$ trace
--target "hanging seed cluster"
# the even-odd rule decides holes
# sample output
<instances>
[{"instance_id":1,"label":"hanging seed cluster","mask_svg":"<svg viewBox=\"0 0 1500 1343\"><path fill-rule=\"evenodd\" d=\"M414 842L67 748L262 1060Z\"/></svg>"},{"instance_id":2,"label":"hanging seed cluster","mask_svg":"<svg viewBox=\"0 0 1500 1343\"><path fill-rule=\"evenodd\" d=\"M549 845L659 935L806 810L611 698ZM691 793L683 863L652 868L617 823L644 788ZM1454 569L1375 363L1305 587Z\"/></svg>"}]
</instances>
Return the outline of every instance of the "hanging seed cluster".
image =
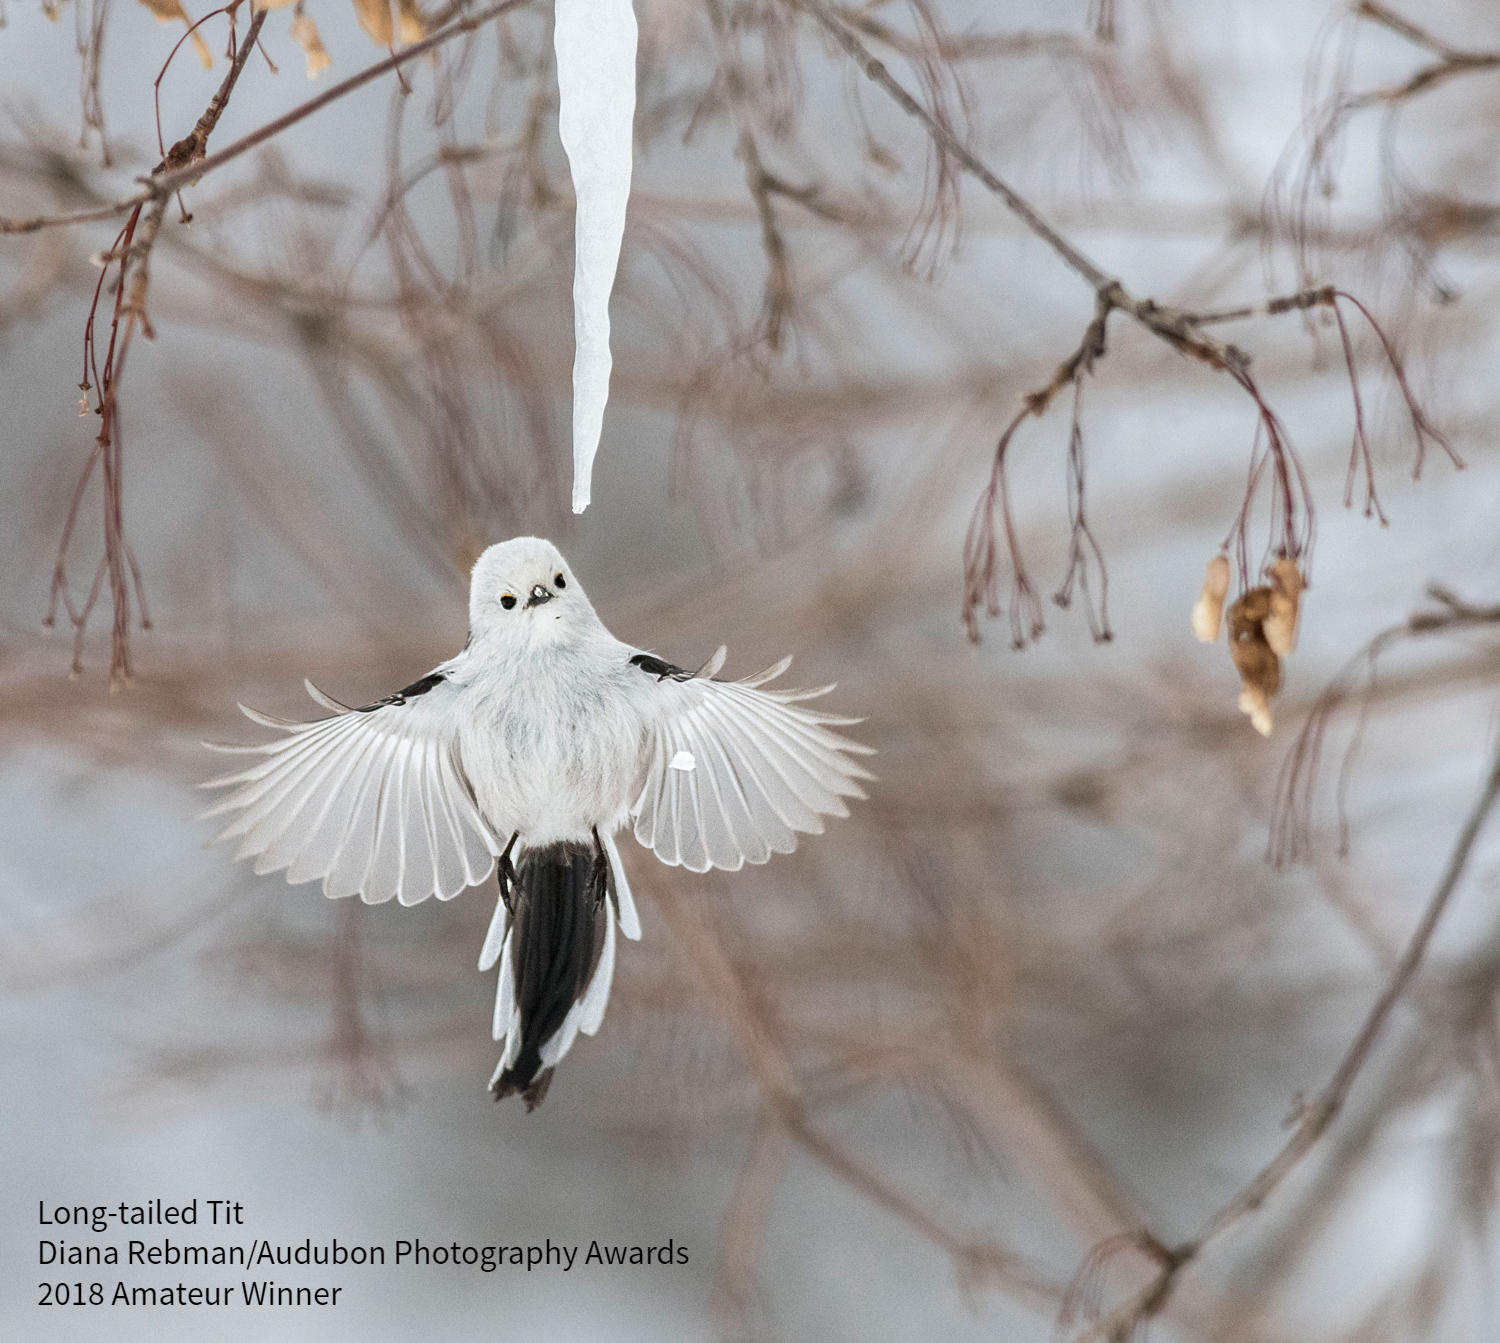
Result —
<instances>
[{"instance_id":1,"label":"hanging seed cluster","mask_svg":"<svg viewBox=\"0 0 1500 1343\"><path fill-rule=\"evenodd\" d=\"M1221 553L1209 562L1200 596L1192 612L1193 633L1202 642L1216 642L1222 624L1227 624L1230 653L1242 684L1238 706L1262 736L1269 736L1273 723L1271 705L1282 684L1282 659L1295 650L1304 578L1294 559L1283 556L1274 561L1266 571L1268 583L1248 589L1224 612L1232 577L1228 557Z\"/></svg>"}]
</instances>

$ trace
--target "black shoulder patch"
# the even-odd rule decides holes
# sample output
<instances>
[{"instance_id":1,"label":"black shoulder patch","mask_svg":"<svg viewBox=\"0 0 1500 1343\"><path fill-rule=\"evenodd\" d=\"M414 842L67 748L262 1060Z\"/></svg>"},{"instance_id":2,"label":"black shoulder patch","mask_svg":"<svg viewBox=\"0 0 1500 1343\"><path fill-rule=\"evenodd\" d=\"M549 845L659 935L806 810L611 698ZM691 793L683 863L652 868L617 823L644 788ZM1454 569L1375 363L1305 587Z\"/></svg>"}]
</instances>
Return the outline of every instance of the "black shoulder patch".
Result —
<instances>
[{"instance_id":1,"label":"black shoulder patch","mask_svg":"<svg viewBox=\"0 0 1500 1343\"><path fill-rule=\"evenodd\" d=\"M382 707L404 705L411 699L422 696L447 679L443 673L433 672L414 682L392 695L371 704L359 708L358 712L371 712Z\"/></svg>"},{"instance_id":2,"label":"black shoulder patch","mask_svg":"<svg viewBox=\"0 0 1500 1343\"><path fill-rule=\"evenodd\" d=\"M639 668L648 674L656 676L659 681L669 679L684 681L692 679L693 673L648 653L637 653L629 659L630 664Z\"/></svg>"}]
</instances>

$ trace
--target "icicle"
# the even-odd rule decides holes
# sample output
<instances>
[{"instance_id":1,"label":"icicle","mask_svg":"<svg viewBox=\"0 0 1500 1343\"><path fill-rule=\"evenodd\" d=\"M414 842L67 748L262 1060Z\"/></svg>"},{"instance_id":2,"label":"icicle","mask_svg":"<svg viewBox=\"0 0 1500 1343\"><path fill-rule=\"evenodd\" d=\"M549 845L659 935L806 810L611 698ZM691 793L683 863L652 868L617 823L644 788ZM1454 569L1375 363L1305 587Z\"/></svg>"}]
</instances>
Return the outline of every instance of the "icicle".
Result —
<instances>
[{"instance_id":1,"label":"icicle","mask_svg":"<svg viewBox=\"0 0 1500 1343\"><path fill-rule=\"evenodd\" d=\"M554 37L560 100L559 131L569 162L576 197L574 307L576 348L573 375L573 511L580 514L590 503L592 466L601 433L611 368L608 303L617 268L631 178L637 30L631 0L556 0Z\"/></svg>"}]
</instances>

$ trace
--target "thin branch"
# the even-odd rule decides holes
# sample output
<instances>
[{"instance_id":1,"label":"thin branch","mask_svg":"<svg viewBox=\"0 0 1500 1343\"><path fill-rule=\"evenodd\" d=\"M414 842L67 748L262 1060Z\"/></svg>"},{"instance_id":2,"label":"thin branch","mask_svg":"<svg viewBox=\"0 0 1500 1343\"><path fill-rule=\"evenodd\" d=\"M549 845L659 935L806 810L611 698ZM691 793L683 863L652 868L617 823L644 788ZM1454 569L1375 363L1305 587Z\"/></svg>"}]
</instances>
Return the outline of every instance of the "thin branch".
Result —
<instances>
[{"instance_id":1,"label":"thin branch","mask_svg":"<svg viewBox=\"0 0 1500 1343\"><path fill-rule=\"evenodd\" d=\"M154 336L147 310L151 255L172 193L162 191L133 207L102 268L84 331L84 376L79 389L96 391L99 428L66 519L57 554L45 624L52 625L60 597L74 630L72 672L81 672L83 632L108 580L112 616L110 672L111 686L130 679L129 634L133 598L143 628L151 627L142 574L125 532L123 510L124 435L119 390L132 340L138 328L149 340ZM97 462L103 487L104 554L82 606L76 608L68 592L67 556L83 492ZM176 167L198 161L233 92L268 14L262 10L252 13L245 42L236 46L233 26L230 39L233 52L230 68L191 133L168 149L153 175L166 175ZM96 320L106 280L113 267L118 267L107 345L101 365L96 342ZM231 26L240 0L228 7Z\"/></svg>"},{"instance_id":2,"label":"thin branch","mask_svg":"<svg viewBox=\"0 0 1500 1343\"><path fill-rule=\"evenodd\" d=\"M1333 715L1349 701L1357 681L1364 679L1353 735L1340 767L1337 789L1337 819L1340 853L1349 851L1346 799L1349 781L1376 690L1376 671L1383 654L1394 645L1409 638L1479 629L1500 624L1500 606L1478 607L1436 584L1426 593L1438 608L1418 611L1400 624L1382 630L1360 649L1327 685L1314 702L1285 761L1278 781L1270 828L1269 860L1280 866L1310 857L1313 800L1319 777L1326 734Z\"/></svg>"},{"instance_id":3,"label":"thin branch","mask_svg":"<svg viewBox=\"0 0 1500 1343\"><path fill-rule=\"evenodd\" d=\"M1441 59L1451 59L1456 55L1455 49L1376 0L1363 0L1352 8L1357 17L1366 18L1386 28L1416 45L1422 47Z\"/></svg>"},{"instance_id":4,"label":"thin branch","mask_svg":"<svg viewBox=\"0 0 1500 1343\"><path fill-rule=\"evenodd\" d=\"M736 134L736 153L744 167L746 183L755 207L768 269L759 328L772 352L781 350L785 327L792 313L794 289L790 258L772 198L780 184L765 167L753 126L751 111L753 101L748 91L728 19L719 0L705 0L717 51L729 112Z\"/></svg>"},{"instance_id":5,"label":"thin branch","mask_svg":"<svg viewBox=\"0 0 1500 1343\"><path fill-rule=\"evenodd\" d=\"M0 216L0 235L32 233L47 228L102 221L112 219L144 203L148 194L139 192L107 204L54 214L28 217L10 217Z\"/></svg>"},{"instance_id":6,"label":"thin branch","mask_svg":"<svg viewBox=\"0 0 1500 1343\"><path fill-rule=\"evenodd\" d=\"M1205 314L1202 321L1194 312L1137 296L1086 255L964 143L941 116L928 109L879 61L825 0L795 0L822 27L866 76L924 128L941 154L954 161L1004 202L1022 223L1094 290L1096 310L1075 353L1061 365L1047 386L1028 396L996 445L990 479L973 513L964 548L962 616L971 640L977 640L979 608L991 616L999 615L997 525L1004 528L1012 576L1010 615L1013 644L1019 648L1042 633L1041 610L1020 555L1017 533L1010 514L1004 469L1006 452L1023 419L1040 416L1059 392L1090 371L1104 352L1104 336L1110 314L1118 309L1175 350L1228 374L1254 403L1258 418L1257 445L1264 436L1264 458L1252 451L1251 485L1232 535L1239 553L1242 583L1247 583L1250 565L1246 533L1254 489L1269 466L1272 491L1271 536L1267 553L1299 559L1305 574L1314 534L1314 509L1305 476L1286 431L1250 372L1250 355L1208 333L1206 325L1253 315L1254 307ZM1305 289L1258 309L1269 316L1334 303L1335 290L1327 286ZM1086 555L1102 560L1074 510L1073 574ZM1108 623L1090 608L1095 637L1108 637ZM1082 443L1075 437L1069 460L1081 464ZM1066 581L1061 591L1065 601L1071 590ZM1069 484L1078 486L1076 468Z\"/></svg>"},{"instance_id":7,"label":"thin branch","mask_svg":"<svg viewBox=\"0 0 1500 1343\"><path fill-rule=\"evenodd\" d=\"M465 17L339 83L206 158L194 166L156 180L153 190L170 192L189 184L276 136L332 103L370 82L405 65L457 36L474 31L490 21L529 4L532 0L502 0Z\"/></svg>"},{"instance_id":8,"label":"thin branch","mask_svg":"<svg viewBox=\"0 0 1500 1343\"><path fill-rule=\"evenodd\" d=\"M173 165L142 180L142 189L107 206L58 215L23 218L0 217L0 234L31 232L41 229L113 217L201 180L205 175L264 143L346 95L464 33L471 32L494 19L526 5L531 0L500 0L405 48L335 85L219 150L188 164ZM267 11L258 11L257 19Z\"/></svg>"},{"instance_id":9,"label":"thin branch","mask_svg":"<svg viewBox=\"0 0 1500 1343\"><path fill-rule=\"evenodd\" d=\"M1270 1161L1208 1220L1197 1236L1170 1249L1168 1261L1149 1285L1076 1337L1074 1343L1129 1338L1142 1321L1162 1311L1181 1275L1201 1257L1203 1250L1230 1227L1258 1209L1308 1153L1336 1118L1395 1008L1420 968L1434 933L1468 865L1474 846L1500 795L1500 756L1497 752L1481 790L1463 824L1437 884L1401 956L1323 1092L1302 1108L1293 1132Z\"/></svg>"},{"instance_id":10,"label":"thin branch","mask_svg":"<svg viewBox=\"0 0 1500 1343\"><path fill-rule=\"evenodd\" d=\"M528 0L504 0L467 17L354 75L211 155L206 148L256 44L269 11L255 8L242 42L231 27L231 67L190 134L172 145L135 195L109 206L129 214L106 258L85 332L83 392L96 391L100 424L95 450L84 471L89 475L97 458L104 487L105 560L82 606L75 606L68 593L67 551L76 515L77 497L60 542L46 624L53 622L60 597L74 628L73 671L80 671L83 631L108 579L112 611L110 682L130 679L129 637L132 591L144 626L149 627L140 568L125 536L122 503L123 434L119 390L132 340L138 328L149 340L155 335L148 314L151 255L163 225L167 205L174 194L348 93L436 47L443 42L523 5ZM119 266L107 344L101 363L95 341L95 319L111 264ZM55 223L76 222L93 211L24 220L0 220L0 232L29 232ZM242 0L232 0L225 10L232 24Z\"/></svg>"},{"instance_id":11,"label":"thin branch","mask_svg":"<svg viewBox=\"0 0 1500 1343\"><path fill-rule=\"evenodd\" d=\"M1201 326L1249 319L1255 317L1279 315L1294 311L1303 311L1320 306L1332 306L1338 292L1332 284L1307 288L1258 303L1226 309L1192 313L1193 325Z\"/></svg>"},{"instance_id":12,"label":"thin branch","mask_svg":"<svg viewBox=\"0 0 1500 1343\"><path fill-rule=\"evenodd\" d=\"M1108 49L1108 41L1093 40L1070 29L1005 32L967 32L958 36L941 36L933 46L931 51L945 61L983 60L1048 55L1087 60ZM836 10L838 17L851 27L909 59L918 59L927 54L922 43L876 18L868 9L839 4Z\"/></svg>"},{"instance_id":13,"label":"thin branch","mask_svg":"<svg viewBox=\"0 0 1500 1343\"><path fill-rule=\"evenodd\" d=\"M719 939L700 916L663 891L658 893L658 909L704 980L712 1000L725 1015L741 1053L763 1097L762 1123L775 1123L791 1140L872 1202L894 1215L950 1255L966 1283L995 1282L1026 1303L1055 1308L1061 1296L1058 1287L1024 1258L987 1239L968 1236L955 1230L812 1124L808 1104L768 1014L725 951Z\"/></svg>"},{"instance_id":14,"label":"thin branch","mask_svg":"<svg viewBox=\"0 0 1500 1343\"><path fill-rule=\"evenodd\" d=\"M1320 81L1309 78L1306 115L1299 140L1305 140L1307 149L1298 156L1286 153L1267 194L1267 219L1283 218L1304 273L1309 270L1313 236L1326 230L1327 203L1336 190L1336 161L1351 121L1362 112L1382 108L1385 161L1381 187L1388 207L1381 232L1398 234L1410 258L1414 277L1429 285L1440 302L1452 297L1449 288L1432 273L1432 214L1448 218L1474 207L1482 214L1486 206L1468 207L1449 201L1402 203L1412 193L1401 189L1394 157L1394 139L1402 110L1417 97L1462 75L1500 71L1500 50L1458 50L1382 4L1366 0L1349 7L1350 24L1338 47L1333 84L1325 96L1317 93ZM1355 34L1365 22L1377 25L1436 58L1396 84L1349 92Z\"/></svg>"},{"instance_id":15,"label":"thin branch","mask_svg":"<svg viewBox=\"0 0 1500 1343\"><path fill-rule=\"evenodd\" d=\"M1435 56L1436 62L1421 69L1400 84L1389 88L1373 90L1353 97L1345 104L1348 110L1383 103L1396 103L1438 85L1457 75L1500 68L1500 51L1465 51L1448 44L1376 0L1363 0L1352 9L1356 17L1367 19L1383 27Z\"/></svg>"},{"instance_id":16,"label":"thin branch","mask_svg":"<svg viewBox=\"0 0 1500 1343\"><path fill-rule=\"evenodd\" d=\"M764 1107L759 1115L723 1223L719 1272L714 1293L726 1309L740 1311L749 1299L754 1280L754 1265L769 1216L771 1202L784 1173L793 1142L768 1107Z\"/></svg>"},{"instance_id":17,"label":"thin branch","mask_svg":"<svg viewBox=\"0 0 1500 1343\"><path fill-rule=\"evenodd\" d=\"M816 20L854 62L864 75L925 128L937 147L1000 199L1022 223L1095 291L1097 300L1123 312L1178 351L1223 370L1247 367L1250 359L1244 352L1196 329L1190 313L1135 296L1063 235L1024 197L999 176L946 125L905 88L823 0L796 0L796 4Z\"/></svg>"},{"instance_id":18,"label":"thin branch","mask_svg":"<svg viewBox=\"0 0 1500 1343\"><path fill-rule=\"evenodd\" d=\"M797 5L815 19L846 53L866 77L888 94L907 114L921 123L939 148L1006 203L1007 207L1072 269L1098 291L1113 283L1110 276L1050 224L1031 204L988 167L956 135L913 96L866 47L852 29L822 0L796 0Z\"/></svg>"}]
</instances>

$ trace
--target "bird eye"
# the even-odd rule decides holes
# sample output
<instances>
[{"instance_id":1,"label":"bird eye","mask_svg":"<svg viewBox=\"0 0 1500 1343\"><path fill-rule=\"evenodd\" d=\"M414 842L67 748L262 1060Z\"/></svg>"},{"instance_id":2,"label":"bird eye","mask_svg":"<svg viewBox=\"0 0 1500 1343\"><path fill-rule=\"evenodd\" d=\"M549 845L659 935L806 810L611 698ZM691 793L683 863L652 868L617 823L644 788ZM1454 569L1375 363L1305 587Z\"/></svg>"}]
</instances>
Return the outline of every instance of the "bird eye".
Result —
<instances>
[{"instance_id":1,"label":"bird eye","mask_svg":"<svg viewBox=\"0 0 1500 1343\"><path fill-rule=\"evenodd\" d=\"M558 589L562 589L566 587L566 581L563 574L559 572L555 577L555 585Z\"/></svg>"},{"instance_id":2,"label":"bird eye","mask_svg":"<svg viewBox=\"0 0 1500 1343\"><path fill-rule=\"evenodd\" d=\"M501 598L501 604L507 610L511 609L516 605L517 599L513 594L506 593Z\"/></svg>"}]
</instances>

